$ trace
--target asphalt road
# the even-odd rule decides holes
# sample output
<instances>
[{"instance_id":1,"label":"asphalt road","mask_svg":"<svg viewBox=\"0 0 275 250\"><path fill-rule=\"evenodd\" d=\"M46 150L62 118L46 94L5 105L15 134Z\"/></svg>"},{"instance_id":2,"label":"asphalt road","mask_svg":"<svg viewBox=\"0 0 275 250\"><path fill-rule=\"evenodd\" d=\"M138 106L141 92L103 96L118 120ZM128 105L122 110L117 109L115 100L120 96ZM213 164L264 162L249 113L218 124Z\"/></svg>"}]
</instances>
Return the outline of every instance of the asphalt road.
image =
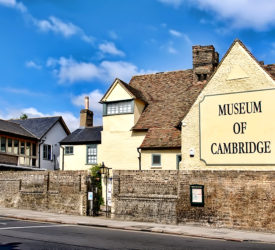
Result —
<instances>
[{"instance_id":1,"label":"asphalt road","mask_svg":"<svg viewBox=\"0 0 275 250\"><path fill-rule=\"evenodd\" d=\"M128 231L100 228L60 224L44 223L40 223L28 221L17 220L0 217L0 249L33 249L37 250L42 249L136 249L166 249L164 250L173 249L239 249L275 249L275 245L249 242L239 242L203 239L154 233Z\"/></svg>"}]
</instances>

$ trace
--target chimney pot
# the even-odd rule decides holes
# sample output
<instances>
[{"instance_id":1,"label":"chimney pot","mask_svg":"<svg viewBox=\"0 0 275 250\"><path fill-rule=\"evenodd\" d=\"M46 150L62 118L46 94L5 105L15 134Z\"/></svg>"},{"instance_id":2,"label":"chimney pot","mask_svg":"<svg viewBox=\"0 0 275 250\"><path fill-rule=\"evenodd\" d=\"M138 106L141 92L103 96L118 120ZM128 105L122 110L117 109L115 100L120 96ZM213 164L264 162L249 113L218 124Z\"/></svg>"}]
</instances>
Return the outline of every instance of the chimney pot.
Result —
<instances>
[{"instance_id":1,"label":"chimney pot","mask_svg":"<svg viewBox=\"0 0 275 250\"><path fill-rule=\"evenodd\" d=\"M85 109L89 109L89 97L87 96L85 96Z\"/></svg>"}]
</instances>

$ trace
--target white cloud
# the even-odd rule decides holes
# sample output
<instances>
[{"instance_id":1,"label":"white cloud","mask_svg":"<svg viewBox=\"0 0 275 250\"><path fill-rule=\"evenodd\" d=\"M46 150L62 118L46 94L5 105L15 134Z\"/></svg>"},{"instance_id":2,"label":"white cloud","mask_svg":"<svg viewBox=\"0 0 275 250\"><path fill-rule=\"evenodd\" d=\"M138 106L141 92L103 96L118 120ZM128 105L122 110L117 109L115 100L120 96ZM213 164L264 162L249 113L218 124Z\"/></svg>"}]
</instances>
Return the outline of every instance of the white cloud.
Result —
<instances>
[{"instance_id":1,"label":"white cloud","mask_svg":"<svg viewBox=\"0 0 275 250\"><path fill-rule=\"evenodd\" d=\"M80 107L84 107L84 100L87 95L89 98L90 108L93 112L102 114L101 113L102 111L102 106L99 102L103 96L104 95L100 90L96 89L89 93L84 93L80 95L76 96L75 95L72 99L72 103L76 106Z\"/></svg>"},{"instance_id":2,"label":"white cloud","mask_svg":"<svg viewBox=\"0 0 275 250\"><path fill-rule=\"evenodd\" d=\"M18 2L15 0L0 0L0 5L4 5L2 6L13 8L18 10L22 12L22 13L27 12L27 9L23 3L19 2Z\"/></svg>"},{"instance_id":3,"label":"white cloud","mask_svg":"<svg viewBox=\"0 0 275 250\"><path fill-rule=\"evenodd\" d=\"M60 34L67 38L77 35L84 41L88 43L93 44L95 39L91 36L89 36L79 27L70 22L65 22L58 18L51 15L48 19L40 20L33 17L31 17L31 19L33 23L40 31L45 32L53 32L57 34Z\"/></svg>"},{"instance_id":4,"label":"white cloud","mask_svg":"<svg viewBox=\"0 0 275 250\"><path fill-rule=\"evenodd\" d=\"M22 109L22 113L24 113L28 115L28 117L37 117L50 116L48 115L44 115L44 114L40 112L36 109L32 107L28 108Z\"/></svg>"},{"instance_id":5,"label":"white cloud","mask_svg":"<svg viewBox=\"0 0 275 250\"><path fill-rule=\"evenodd\" d=\"M103 71L103 76L106 75L106 79L110 80L108 81L112 81L116 78L119 78L124 81L129 81L133 75L138 75L148 73L153 71L149 71L139 70L137 66L131 63L123 61L103 61L100 65L100 67Z\"/></svg>"},{"instance_id":6,"label":"white cloud","mask_svg":"<svg viewBox=\"0 0 275 250\"><path fill-rule=\"evenodd\" d=\"M170 34L176 37L181 37L182 35L182 33L178 31L171 29L169 31Z\"/></svg>"},{"instance_id":7,"label":"white cloud","mask_svg":"<svg viewBox=\"0 0 275 250\"><path fill-rule=\"evenodd\" d=\"M54 69L54 72L57 77L59 81L59 83L63 83L67 82L71 83L79 81L90 81L100 76L100 73L98 68L94 64L90 63L82 62L78 62L71 58L66 58L62 57L58 60L51 58L48 59L47 64L48 67L58 67Z\"/></svg>"},{"instance_id":8,"label":"white cloud","mask_svg":"<svg viewBox=\"0 0 275 250\"><path fill-rule=\"evenodd\" d=\"M62 117L65 122L67 126L70 130L72 132L78 128L79 128L79 118L75 116L70 112L53 112L53 116L62 116Z\"/></svg>"},{"instance_id":9,"label":"white cloud","mask_svg":"<svg viewBox=\"0 0 275 250\"><path fill-rule=\"evenodd\" d=\"M251 28L257 30L263 30L275 25L275 6L274 1L270 0L207 0L157 0L163 3L177 8L184 3L203 10L208 11L213 11L218 19L223 20L229 21L231 23L231 27L240 29L245 28Z\"/></svg>"},{"instance_id":10,"label":"white cloud","mask_svg":"<svg viewBox=\"0 0 275 250\"><path fill-rule=\"evenodd\" d=\"M192 42L188 35L184 33L180 32L176 30L171 29L170 28L169 33L174 36L179 38L182 37L188 44L192 44Z\"/></svg>"},{"instance_id":11,"label":"white cloud","mask_svg":"<svg viewBox=\"0 0 275 250\"><path fill-rule=\"evenodd\" d=\"M253 28L259 30L264 29L271 25L274 26L275 22L275 6L274 1L266 0L240 0L242 1L234 0L226 0L222 1L216 0L197 0L201 8L208 10L212 10L218 14L222 18L227 19L232 21L233 27L240 28Z\"/></svg>"},{"instance_id":12,"label":"white cloud","mask_svg":"<svg viewBox=\"0 0 275 250\"><path fill-rule=\"evenodd\" d=\"M149 70L150 71L139 70L137 66L131 63L123 61L104 61L97 65L90 62L79 62L71 58L60 57L59 59L49 58L47 62L47 66L53 68L54 73L58 79L59 83L72 83L82 81L91 81L96 79L100 81L106 82L113 81L117 77L125 81L129 81L132 76L135 75L149 73L154 72Z\"/></svg>"},{"instance_id":13,"label":"white cloud","mask_svg":"<svg viewBox=\"0 0 275 250\"><path fill-rule=\"evenodd\" d=\"M31 68L38 69L38 70L42 68L42 66L31 60L29 62L28 60L25 64L25 65L27 68Z\"/></svg>"},{"instance_id":14,"label":"white cloud","mask_svg":"<svg viewBox=\"0 0 275 250\"><path fill-rule=\"evenodd\" d=\"M87 35L83 32L85 31L80 32L82 33L81 38L84 42L86 42L92 45L94 44L95 38L92 36Z\"/></svg>"},{"instance_id":15,"label":"white cloud","mask_svg":"<svg viewBox=\"0 0 275 250\"><path fill-rule=\"evenodd\" d=\"M48 20L42 20L34 19L34 23L40 30L45 32L49 31L53 31L53 32L62 34L65 37L69 37L78 33L79 32L79 28L75 25L69 22L66 23L57 18L53 16L50 16Z\"/></svg>"},{"instance_id":16,"label":"white cloud","mask_svg":"<svg viewBox=\"0 0 275 250\"><path fill-rule=\"evenodd\" d=\"M70 22L65 22L58 18L53 16L51 16L47 19L38 19L32 16L28 11L27 7L22 3L15 0L0 0L0 5L7 7L13 8L18 10L29 20L31 20L32 24L37 27L40 31L45 32L53 32L57 34L60 34L67 38L71 37L72 36L77 35L85 42L93 45L95 39L91 36L87 35L81 28L74 24Z\"/></svg>"},{"instance_id":17,"label":"white cloud","mask_svg":"<svg viewBox=\"0 0 275 250\"><path fill-rule=\"evenodd\" d=\"M116 55L119 56L123 56L125 55L124 52L116 48L115 44L111 42L105 42L99 45L99 47L100 51L106 54Z\"/></svg>"},{"instance_id":18,"label":"white cloud","mask_svg":"<svg viewBox=\"0 0 275 250\"><path fill-rule=\"evenodd\" d=\"M165 4L170 5L176 8L177 8L182 4L184 0L157 0L160 2Z\"/></svg>"}]
</instances>

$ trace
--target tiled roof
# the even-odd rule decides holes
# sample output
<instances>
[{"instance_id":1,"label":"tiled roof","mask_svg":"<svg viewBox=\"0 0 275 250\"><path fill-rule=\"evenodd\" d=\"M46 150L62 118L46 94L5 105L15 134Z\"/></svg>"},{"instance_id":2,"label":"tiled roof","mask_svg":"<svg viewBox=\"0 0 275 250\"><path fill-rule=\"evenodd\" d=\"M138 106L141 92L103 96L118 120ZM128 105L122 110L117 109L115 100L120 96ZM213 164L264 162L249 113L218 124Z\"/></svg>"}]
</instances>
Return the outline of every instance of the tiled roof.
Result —
<instances>
[{"instance_id":1,"label":"tiled roof","mask_svg":"<svg viewBox=\"0 0 275 250\"><path fill-rule=\"evenodd\" d=\"M138 76L133 77L130 83L130 85L141 91L145 97L148 105L133 129L137 130L141 129L158 128L167 128L176 127L187 113L204 86L203 84L193 84L193 70L186 70L184 71L178 71L155 74Z\"/></svg>"},{"instance_id":2,"label":"tiled roof","mask_svg":"<svg viewBox=\"0 0 275 250\"><path fill-rule=\"evenodd\" d=\"M272 77L274 81L275 79L275 64L268 64L270 65L265 65L263 66L266 71L269 72L269 73Z\"/></svg>"},{"instance_id":3,"label":"tiled roof","mask_svg":"<svg viewBox=\"0 0 275 250\"><path fill-rule=\"evenodd\" d=\"M0 118L0 132L11 134L11 135L15 135L32 139L38 139L35 136L25 129L18 124L9 121L1 120Z\"/></svg>"},{"instance_id":4,"label":"tiled roof","mask_svg":"<svg viewBox=\"0 0 275 250\"><path fill-rule=\"evenodd\" d=\"M73 132L68 136L61 141L60 144L65 145L72 145L92 143L98 144L101 143L101 132L103 129L103 127L102 126L98 126L96 127L91 127L80 129L78 129Z\"/></svg>"},{"instance_id":5,"label":"tiled roof","mask_svg":"<svg viewBox=\"0 0 275 250\"><path fill-rule=\"evenodd\" d=\"M148 104L138 121L133 128L133 130L149 130L140 148L152 148L177 147L181 146L181 132L176 128L189 110L205 85L203 84L193 84L193 70L185 70L183 71L178 71L161 73L145 75L135 76L130 81L129 85L142 93L144 99Z\"/></svg>"},{"instance_id":6,"label":"tiled roof","mask_svg":"<svg viewBox=\"0 0 275 250\"><path fill-rule=\"evenodd\" d=\"M175 128L150 128L146 134L145 138L142 143L141 148L144 149L148 149L167 148L180 148L181 146L181 132L179 129Z\"/></svg>"},{"instance_id":7,"label":"tiled roof","mask_svg":"<svg viewBox=\"0 0 275 250\"><path fill-rule=\"evenodd\" d=\"M16 123L21 125L24 128L33 134L38 138L40 139L53 127L56 122L60 121L60 122L67 134L71 133L70 132L64 122L61 116L58 116L54 117L49 117L31 118L23 120L22 119L14 120L10 120L10 122Z\"/></svg>"},{"instance_id":8,"label":"tiled roof","mask_svg":"<svg viewBox=\"0 0 275 250\"><path fill-rule=\"evenodd\" d=\"M116 80L119 80L122 84L132 95L138 99L139 99L145 102L145 98L142 93L143 92L141 92L128 84L119 79Z\"/></svg>"}]
</instances>

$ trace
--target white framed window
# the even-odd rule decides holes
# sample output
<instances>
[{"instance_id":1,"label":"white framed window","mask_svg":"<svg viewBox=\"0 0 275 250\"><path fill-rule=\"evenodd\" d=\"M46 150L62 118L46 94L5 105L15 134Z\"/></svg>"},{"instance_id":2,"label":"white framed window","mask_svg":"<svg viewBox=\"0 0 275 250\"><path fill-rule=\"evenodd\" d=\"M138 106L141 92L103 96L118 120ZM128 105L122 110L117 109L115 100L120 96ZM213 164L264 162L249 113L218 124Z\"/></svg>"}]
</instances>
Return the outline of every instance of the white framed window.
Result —
<instances>
[{"instance_id":1,"label":"white framed window","mask_svg":"<svg viewBox=\"0 0 275 250\"><path fill-rule=\"evenodd\" d=\"M152 154L152 166L161 166L161 155L159 154Z\"/></svg>"},{"instance_id":2,"label":"white framed window","mask_svg":"<svg viewBox=\"0 0 275 250\"><path fill-rule=\"evenodd\" d=\"M133 113L133 100L129 100L131 101L123 101L117 102L105 103L106 106L105 107L106 110L104 112L105 115L125 114L129 113Z\"/></svg>"},{"instance_id":3,"label":"white framed window","mask_svg":"<svg viewBox=\"0 0 275 250\"><path fill-rule=\"evenodd\" d=\"M72 155L73 153L73 146L65 146L65 155Z\"/></svg>"},{"instance_id":4,"label":"white framed window","mask_svg":"<svg viewBox=\"0 0 275 250\"><path fill-rule=\"evenodd\" d=\"M52 146L47 144L44 144L43 147L43 159L46 160L52 160Z\"/></svg>"},{"instance_id":5,"label":"white framed window","mask_svg":"<svg viewBox=\"0 0 275 250\"><path fill-rule=\"evenodd\" d=\"M87 164L97 164L97 144L89 144L91 145L87 145Z\"/></svg>"}]
</instances>

